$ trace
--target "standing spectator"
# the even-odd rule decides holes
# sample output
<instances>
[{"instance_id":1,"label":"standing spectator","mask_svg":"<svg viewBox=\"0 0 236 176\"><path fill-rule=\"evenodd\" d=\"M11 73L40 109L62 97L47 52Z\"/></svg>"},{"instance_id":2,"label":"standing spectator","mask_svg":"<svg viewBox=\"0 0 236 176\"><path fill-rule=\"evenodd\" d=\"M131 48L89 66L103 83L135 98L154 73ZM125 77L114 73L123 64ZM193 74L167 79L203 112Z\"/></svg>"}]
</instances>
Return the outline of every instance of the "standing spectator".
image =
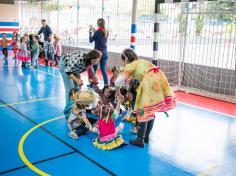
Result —
<instances>
[{"instance_id":1,"label":"standing spectator","mask_svg":"<svg viewBox=\"0 0 236 176\"><path fill-rule=\"evenodd\" d=\"M107 48L107 44L108 32L105 28L105 21L103 18L99 18L97 22L98 29L95 31L93 35L92 36L92 32L95 30L90 26L89 35L89 40L91 44L94 40L95 41L95 45L94 49L96 49L102 52L102 57L100 61L100 68L103 76L104 84L104 85L108 85L108 78L106 70L106 66L108 58ZM97 65L94 65L94 71L96 75Z\"/></svg>"},{"instance_id":2,"label":"standing spectator","mask_svg":"<svg viewBox=\"0 0 236 176\"><path fill-rule=\"evenodd\" d=\"M46 44L48 41L50 35L52 35L52 31L50 27L47 24L45 19L42 19L42 26L38 33L39 37L40 35L40 39L39 46L40 44L41 48L44 48ZM40 57L45 56L46 56L46 52L45 50L41 50L40 55Z\"/></svg>"},{"instance_id":3,"label":"standing spectator","mask_svg":"<svg viewBox=\"0 0 236 176\"><path fill-rule=\"evenodd\" d=\"M43 20L41 21L43 26L41 28L38 33L39 36L42 32L44 36L44 41L48 41L49 36L52 35L52 30L51 29L47 24L45 19L41 19Z\"/></svg>"}]
</instances>

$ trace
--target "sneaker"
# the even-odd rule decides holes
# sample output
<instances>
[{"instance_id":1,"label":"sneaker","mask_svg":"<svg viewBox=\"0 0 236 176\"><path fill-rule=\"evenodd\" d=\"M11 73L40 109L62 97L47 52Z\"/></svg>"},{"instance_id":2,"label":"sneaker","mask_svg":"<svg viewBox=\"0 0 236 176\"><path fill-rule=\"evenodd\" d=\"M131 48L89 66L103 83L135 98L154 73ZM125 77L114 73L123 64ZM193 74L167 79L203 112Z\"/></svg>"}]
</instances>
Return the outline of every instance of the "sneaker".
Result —
<instances>
[{"instance_id":1,"label":"sneaker","mask_svg":"<svg viewBox=\"0 0 236 176\"><path fill-rule=\"evenodd\" d=\"M79 138L77 134L73 131L70 131L68 135L75 140L77 140Z\"/></svg>"},{"instance_id":2,"label":"sneaker","mask_svg":"<svg viewBox=\"0 0 236 176\"><path fill-rule=\"evenodd\" d=\"M144 143L148 144L149 142L149 137L145 137L144 139Z\"/></svg>"},{"instance_id":3,"label":"sneaker","mask_svg":"<svg viewBox=\"0 0 236 176\"><path fill-rule=\"evenodd\" d=\"M136 139L137 140L132 140L128 141L130 142L130 144L137 146L141 148L144 148L144 142L140 141Z\"/></svg>"},{"instance_id":4,"label":"sneaker","mask_svg":"<svg viewBox=\"0 0 236 176\"><path fill-rule=\"evenodd\" d=\"M130 130L130 131L135 134L139 133L138 132L138 130L136 126L134 127Z\"/></svg>"},{"instance_id":5,"label":"sneaker","mask_svg":"<svg viewBox=\"0 0 236 176\"><path fill-rule=\"evenodd\" d=\"M121 131L124 127L124 123L120 123L118 127L117 128L118 131Z\"/></svg>"}]
</instances>

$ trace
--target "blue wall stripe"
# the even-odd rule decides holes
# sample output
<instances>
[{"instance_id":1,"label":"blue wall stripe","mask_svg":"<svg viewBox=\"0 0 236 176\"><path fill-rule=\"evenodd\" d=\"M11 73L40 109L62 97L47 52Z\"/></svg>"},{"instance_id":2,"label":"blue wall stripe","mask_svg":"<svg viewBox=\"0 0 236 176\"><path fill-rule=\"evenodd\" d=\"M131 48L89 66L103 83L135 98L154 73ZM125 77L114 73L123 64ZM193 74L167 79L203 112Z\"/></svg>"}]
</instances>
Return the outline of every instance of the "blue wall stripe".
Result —
<instances>
[{"instance_id":1,"label":"blue wall stripe","mask_svg":"<svg viewBox=\"0 0 236 176\"><path fill-rule=\"evenodd\" d=\"M8 38L12 38L13 32L11 33L6 33L6 37ZM2 33L0 33L0 38L2 38Z\"/></svg>"},{"instance_id":2,"label":"blue wall stripe","mask_svg":"<svg viewBox=\"0 0 236 176\"><path fill-rule=\"evenodd\" d=\"M130 48L135 49L135 45L130 45Z\"/></svg>"},{"instance_id":3,"label":"blue wall stripe","mask_svg":"<svg viewBox=\"0 0 236 176\"><path fill-rule=\"evenodd\" d=\"M19 26L19 22L0 22L0 26Z\"/></svg>"},{"instance_id":4,"label":"blue wall stripe","mask_svg":"<svg viewBox=\"0 0 236 176\"><path fill-rule=\"evenodd\" d=\"M7 49L8 47L8 51L12 49L11 46L12 45L8 45ZM3 48L1 47L3 46L0 46L0 50L1 52Z\"/></svg>"},{"instance_id":5,"label":"blue wall stripe","mask_svg":"<svg viewBox=\"0 0 236 176\"><path fill-rule=\"evenodd\" d=\"M131 33L136 33L137 31L137 25L136 24L132 24L131 27Z\"/></svg>"}]
</instances>

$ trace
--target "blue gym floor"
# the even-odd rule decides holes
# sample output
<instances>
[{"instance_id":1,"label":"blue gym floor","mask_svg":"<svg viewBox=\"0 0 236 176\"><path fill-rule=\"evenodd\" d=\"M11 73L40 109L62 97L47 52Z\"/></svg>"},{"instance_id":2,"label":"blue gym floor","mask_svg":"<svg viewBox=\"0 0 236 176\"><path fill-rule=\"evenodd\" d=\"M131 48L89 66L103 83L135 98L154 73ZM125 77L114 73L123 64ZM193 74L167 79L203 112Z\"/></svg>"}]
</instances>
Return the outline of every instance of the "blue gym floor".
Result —
<instances>
[{"instance_id":1,"label":"blue gym floor","mask_svg":"<svg viewBox=\"0 0 236 176\"><path fill-rule=\"evenodd\" d=\"M91 133L76 140L69 139L67 126L62 112L65 104L64 99L64 89L60 75L57 69L40 66L39 70L24 69L12 65L7 67L0 67L0 130L0 175L11 176L33 176L39 173L58 176L60 175L67 176L74 175L78 176L129 175L137 175L146 176L150 175L159 176L215 175L220 176L235 176L236 172L235 168L236 164L236 138L235 133L236 123L236 119L230 116L202 109L185 104L179 102L177 108L169 112L169 119L162 113L157 114L153 131L152 130L150 143L143 149L130 145L110 151L103 151L98 149L93 146L91 141L97 136ZM127 141L136 137L130 131L132 124L125 122L125 127L122 132L123 137ZM45 124L36 128L24 138L23 136L32 128L44 122ZM24 154L20 156L20 150Z\"/></svg>"}]
</instances>

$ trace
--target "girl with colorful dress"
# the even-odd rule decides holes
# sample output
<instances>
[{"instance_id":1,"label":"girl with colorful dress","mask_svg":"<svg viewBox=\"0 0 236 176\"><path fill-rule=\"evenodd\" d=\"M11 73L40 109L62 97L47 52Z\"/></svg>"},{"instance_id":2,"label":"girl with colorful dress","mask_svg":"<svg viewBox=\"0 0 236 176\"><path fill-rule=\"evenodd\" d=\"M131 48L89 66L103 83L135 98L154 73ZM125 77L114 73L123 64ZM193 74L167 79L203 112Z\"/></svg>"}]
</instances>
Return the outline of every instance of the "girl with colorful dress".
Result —
<instances>
[{"instance_id":1,"label":"girl with colorful dress","mask_svg":"<svg viewBox=\"0 0 236 176\"><path fill-rule=\"evenodd\" d=\"M62 48L60 40L60 36L57 34L55 34L54 37L54 48L55 52L54 50L54 56L55 66L58 66L58 64L60 60L62 52Z\"/></svg>"},{"instance_id":2,"label":"girl with colorful dress","mask_svg":"<svg viewBox=\"0 0 236 176\"><path fill-rule=\"evenodd\" d=\"M116 93L118 97L120 94L120 88L123 84L126 79L131 80L130 78L138 80L140 84L136 90L136 98L134 108L134 113L136 114L138 123L138 130L137 139L129 141L131 144L140 147L144 148L144 143L149 143L149 136L151 131L153 127L155 116L155 112L165 112L173 108L175 108L176 104L175 97L173 92L166 77L162 71L157 67L153 64L146 60L139 59L137 55L133 50L128 48L122 52L122 60L125 66L124 70L120 76L116 79L115 84L117 92Z\"/></svg>"},{"instance_id":3,"label":"girl with colorful dress","mask_svg":"<svg viewBox=\"0 0 236 176\"><path fill-rule=\"evenodd\" d=\"M30 52L31 51L27 50L27 40L26 36L24 36L21 38L21 42L19 51L18 60L22 61L22 67L26 68L26 63L29 62L30 62Z\"/></svg>"},{"instance_id":4,"label":"girl with colorful dress","mask_svg":"<svg viewBox=\"0 0 236 176\"><path fill-rule=\"evenodd\" d=\"M17 60L19 48L19 44L17 39L16 36L13 35L12 38L11 45L14 55L13 59L15 60L15 65L17 65Z\"/></svg>"},{"instance_id":5,"label":"girl with colorful dress","mask_svg":"<svg viewBox=\"0 0 236 176\"><path fill-rule=\"evenodd\" d=\"M99 132L99 136L93 141L93 145L98 148L104 150L111 150L119 147L125 144L126 144L123 139L121 135L117 133L122 129L122 124L121 124L117 127L115 127L115 121L116 115L114 115L114 107L109 104L103 104L98 108L99 119L97 123L97 127ZM122 96L119 98L119 102L123 101ZM120 103L118 103L118 105L119 107Z\"/></svg>"}]
</instances>

